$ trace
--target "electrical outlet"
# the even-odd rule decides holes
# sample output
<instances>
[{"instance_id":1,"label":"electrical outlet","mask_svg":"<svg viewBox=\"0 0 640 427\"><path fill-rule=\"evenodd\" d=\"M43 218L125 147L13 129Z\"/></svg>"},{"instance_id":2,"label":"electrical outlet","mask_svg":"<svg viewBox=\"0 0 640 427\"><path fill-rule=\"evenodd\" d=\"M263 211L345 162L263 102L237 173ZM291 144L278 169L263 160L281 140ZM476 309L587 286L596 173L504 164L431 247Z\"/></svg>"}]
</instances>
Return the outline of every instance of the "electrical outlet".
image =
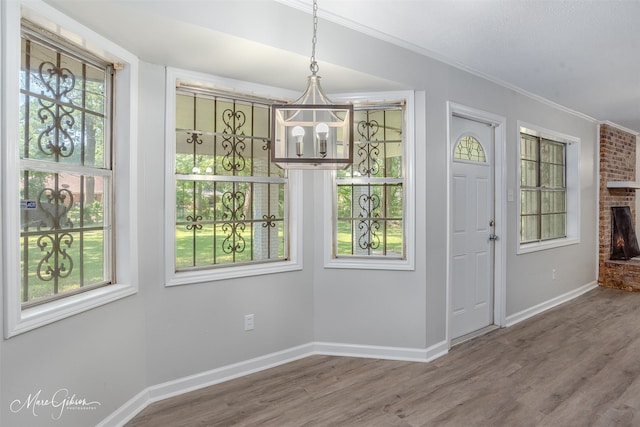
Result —
<instances>
[{"instance_id":1,"label":"electrical outlet","mask_svg":"<svg viewBox=\"0 0 640 427\"><path fill-rule=\"evenodd\" d=\"M552 269L552 280L556 280L556 269Z\"/></svg>"},{"instance_id":2,"label":"electrical outlet","mask_svg":"<svg viewBox=\"0 0 640 427\"><path fill-rule=\"evenodd\" d=\"M254 314L246 314L244 317L244 330L247 331L254 330Z\"/></svg>"}]
</instances>

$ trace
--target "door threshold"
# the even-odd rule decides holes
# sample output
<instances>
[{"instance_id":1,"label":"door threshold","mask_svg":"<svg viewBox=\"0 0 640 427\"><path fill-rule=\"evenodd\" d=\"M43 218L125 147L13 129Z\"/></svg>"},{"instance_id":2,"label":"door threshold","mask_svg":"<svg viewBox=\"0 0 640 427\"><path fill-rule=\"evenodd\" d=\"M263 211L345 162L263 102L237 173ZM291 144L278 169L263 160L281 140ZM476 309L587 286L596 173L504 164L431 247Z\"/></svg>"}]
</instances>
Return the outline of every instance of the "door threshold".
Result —
<instances>
[{"instance_id":1,"label":"door threshold","mask_svg":"<svg viewBox=\"0 0 640 427\"><path fill-rule=\"evenodd\" d=\"M497 329L500 329L498 325L493 324L470 333L456 338L451 340L450 347L453 347L462 343L483 335Z\"/></svg>"}]
</instances>

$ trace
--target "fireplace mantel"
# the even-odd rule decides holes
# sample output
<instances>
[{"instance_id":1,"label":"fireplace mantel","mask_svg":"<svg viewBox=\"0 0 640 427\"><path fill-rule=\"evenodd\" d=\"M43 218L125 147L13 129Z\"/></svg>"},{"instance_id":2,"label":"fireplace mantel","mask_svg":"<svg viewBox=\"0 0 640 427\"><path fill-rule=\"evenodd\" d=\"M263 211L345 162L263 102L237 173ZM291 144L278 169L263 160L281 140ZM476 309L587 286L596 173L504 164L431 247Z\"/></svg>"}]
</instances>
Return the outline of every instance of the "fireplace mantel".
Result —
<instances>
[{"instance_id":1,"label":"fireplace mantel","mask_svg":"<svg viewBox=\"0 0 640 427\"><path fill-rule=\"evenodd\" d=\"M607 188L626 189L640 189L640 182L638 181L608 181L607 184Z\"/></svg>"}]
</instances>

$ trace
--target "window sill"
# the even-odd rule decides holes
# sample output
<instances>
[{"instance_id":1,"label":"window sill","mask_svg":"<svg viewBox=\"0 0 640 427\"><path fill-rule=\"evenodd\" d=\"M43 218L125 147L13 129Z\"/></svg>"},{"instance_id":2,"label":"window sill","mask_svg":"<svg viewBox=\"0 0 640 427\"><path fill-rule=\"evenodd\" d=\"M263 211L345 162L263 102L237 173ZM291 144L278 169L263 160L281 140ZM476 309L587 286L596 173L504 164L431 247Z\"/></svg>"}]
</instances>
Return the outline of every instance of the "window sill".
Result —
<instances>
[{"instance_id":1,"label":"window sill","mask_svg":"<svg viewBox=\"0 0 640 427\"><path fill-rule=\"evenodd\" d=\"M415 270L415 266L407 260L396 259L392 260L380 258L367 258L367 259L352 257L345 257L341 258L336 258L326 261L324 267L326 268L349 269L379 270L402 271L411 271Z\"/></svg>"},{"instance_id":2,"label":"window sill","mask_svg":"<svg viewBox=\"0 0 640 427\"><path fill-rule=\"evenodd\" d=\"M8 322L4 337L8 338L92 309L131 295L137 293L137 288L131 285L111 285L74 295L24 310L16 309L19 311L9 318L16 319L15 322Z\"/></svg>"},{"instance_id":3,"label":"window sill","mask_svg":"<svg viewBox=\"0 0 640 427\"><path fill-rule=\"evenodd\" d=\"M517 252L518 255L556 248L572 245L579 244L581 239L568 237L563 239L559 239L542 242L538 242L523 244L519 245Z\"/></svg>"},{"instance_id":4,"label":"window sill","mask_svg":"<svg viewBox=\"0 0 640 427\"><path fill-rule=\"evenodd\" d=\"M276 262L243 266L234 266L181 272L175 273L167 279L166 287L194 284L229 279L293 271L302 270L302 265L294 261L278 261Z\"/></svg>"}]
</instances>

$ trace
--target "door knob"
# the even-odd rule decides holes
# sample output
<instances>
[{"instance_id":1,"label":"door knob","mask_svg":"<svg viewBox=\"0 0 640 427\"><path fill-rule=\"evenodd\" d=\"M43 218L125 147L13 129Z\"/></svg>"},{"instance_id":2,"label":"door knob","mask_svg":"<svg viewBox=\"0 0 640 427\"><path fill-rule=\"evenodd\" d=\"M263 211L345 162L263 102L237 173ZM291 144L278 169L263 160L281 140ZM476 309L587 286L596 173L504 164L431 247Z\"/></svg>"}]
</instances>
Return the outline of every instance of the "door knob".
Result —
<instances>
[{"instance_id":1,"label":"door knob","mask_svg":"<svg viewBox=\"0 0 640 427\"><path fill-rule=\"evenodd\" d=\"M494 241L498 240L498 236L492 233L492 234L489 235L489 239L490 241Z\"/></svg>"}]
</instances>

